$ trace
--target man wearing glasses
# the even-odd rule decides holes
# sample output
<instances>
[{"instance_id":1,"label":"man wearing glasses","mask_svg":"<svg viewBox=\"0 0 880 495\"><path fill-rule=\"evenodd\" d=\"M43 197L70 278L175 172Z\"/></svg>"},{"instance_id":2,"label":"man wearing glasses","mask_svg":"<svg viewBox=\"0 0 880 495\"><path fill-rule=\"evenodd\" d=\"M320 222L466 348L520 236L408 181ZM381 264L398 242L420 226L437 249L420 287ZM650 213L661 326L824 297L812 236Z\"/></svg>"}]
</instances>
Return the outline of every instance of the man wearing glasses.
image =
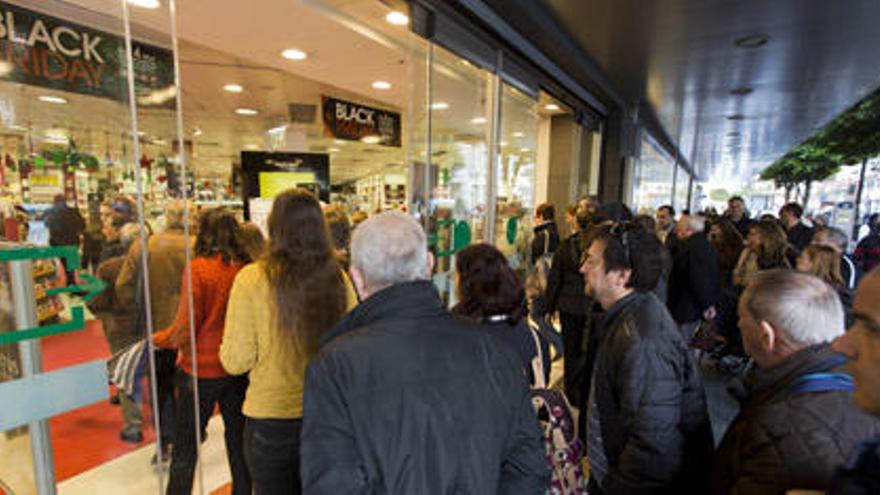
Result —
<instances>
[{"instance_id":1,"label":"man wearing glasses","mask_svg":"<svg viewBox=\"0 0 880 495\"><path fill-rule=\"evenodd\" d=\"M586 252L581 268L587 294L599 302L605 312L600 326L599 345L587 414L588 457L591 476L590 495L642 492L659 493L704 493L708 466L712 452L712 435L699 371L677 326L662 303L652 293L661 273L662 248L656 236L627 222L600 227Z\"/></svg>"}]
</instances>

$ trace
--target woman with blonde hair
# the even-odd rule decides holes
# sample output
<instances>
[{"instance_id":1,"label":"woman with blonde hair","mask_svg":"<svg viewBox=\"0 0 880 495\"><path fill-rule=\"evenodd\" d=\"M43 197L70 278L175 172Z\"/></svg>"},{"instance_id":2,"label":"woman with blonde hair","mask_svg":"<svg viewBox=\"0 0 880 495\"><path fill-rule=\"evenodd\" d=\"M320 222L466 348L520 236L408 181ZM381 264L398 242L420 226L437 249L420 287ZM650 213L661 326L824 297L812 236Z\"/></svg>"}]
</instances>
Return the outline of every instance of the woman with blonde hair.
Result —
<instances>
[{"instance_id":1,"label":"woman with blonde hair","mask_svg":"<svg viewBox=\"0 0 880 495\"><path fill-rule=\"evenodd\" d=\"M745 287L757 272L774 269L788 269L792 268L787 258L788 244L787 237L784 230L774 221L765 220L750 225L746 240L746 247L741 253L732 277L733 284Z\"/></svg>"},{"instance_id":2,"label":"woman with blonde hair","mask_svg":"<svg viewBox=\"0 0 880 495\"><path fill-rule=\"evenodd\" d=\"M841 275L840 266L840 256L833 248L823 245L811 244L806 246L797 259L796 266L798 271L812 274L826 282L837 291L844 309L846 326L849 327L853 322L851 315L854 296Z\"/></svg>"}]
</instances>

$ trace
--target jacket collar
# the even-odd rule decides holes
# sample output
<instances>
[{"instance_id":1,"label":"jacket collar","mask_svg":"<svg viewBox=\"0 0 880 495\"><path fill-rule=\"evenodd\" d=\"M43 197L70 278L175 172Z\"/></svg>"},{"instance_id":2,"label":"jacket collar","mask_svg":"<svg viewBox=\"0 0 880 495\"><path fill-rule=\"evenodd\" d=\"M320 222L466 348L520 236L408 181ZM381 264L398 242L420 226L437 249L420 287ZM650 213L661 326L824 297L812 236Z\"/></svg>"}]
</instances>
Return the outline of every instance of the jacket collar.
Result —
<instances>
[{"instance_id":1,"label":"jacket collar","mask_svg":"<svg viewBox=\"0 0 880 495\"><path fill-rule=\"evenodd\" d=\"M632 304L641 299L641 294L637 291L635 291L617 301L612 307L607 310L603 316L602 322L602 326L607 328L624 310Z\"/></svg>"},{"instance_id":2,"label":"jacket collar","mask_svg":"<svg viewBox=\"0 0 880 495\"><path fill-rule=\"evenodd\" d=\"M751 400L760 397L771 396L787 388L801 376L812 373L829 371L845 365L845 358L841 355L832 351L829 343L823 343L808 347L797 352L776 366L766 369L756 368L751 372L738 384L733 385L731 393L741 401Z\"/></svg>"},{"instance_id":3,"label":"jacket collar","mask_svg":"<svg viewBox=\"0 0 880 495\"><path fill-rule=\"evenodd\" d=\"M547 230L556 230L556 226L555 221L549 220L551 221L544 221L533 227L536 233L540 231Z\"/></svg>"},{"instance_id":4,"label":"jacket collar","mask_svg":"<svg viewBox=\"0 0 880 495\"><path fill-rule=\"evenodd\" d=\"M426 280L395 284L371 295L348 313L336 327L322 336L321 341L322 346L344 334L362 327L385 321L403 320L428 317L440 316L448 314L432 281Z\"/></svg>"}]
</instances>

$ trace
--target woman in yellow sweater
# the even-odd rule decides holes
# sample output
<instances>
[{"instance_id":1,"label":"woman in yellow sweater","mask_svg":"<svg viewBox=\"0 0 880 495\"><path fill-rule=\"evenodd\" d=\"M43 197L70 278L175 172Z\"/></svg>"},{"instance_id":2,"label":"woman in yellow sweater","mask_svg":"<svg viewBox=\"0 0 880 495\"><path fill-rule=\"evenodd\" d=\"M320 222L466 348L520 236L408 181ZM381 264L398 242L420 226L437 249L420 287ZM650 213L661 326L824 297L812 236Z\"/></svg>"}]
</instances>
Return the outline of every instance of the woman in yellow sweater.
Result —
<instances>
[{"instance_id":1,"label":"woman in yellow sweater","mask_svg":"<svg viewBox=\"0 0 880 495\"><path fill-rule=\"evenodd\" d=\"M249 373L249 383L243 407L245 418L245 455L256 495L300 493L299 464L299 439L301 424L304 376L307 363L317 352L321 335L335 326L346 311L356 304L356 297L350 283L335 257L320 205L308 191L293 188L277 196L268 220L269 244L265 258L242 269L235 279L227 309L225 331L220 350L220 361L229 374Z\"/></svg>"}]
</instances>

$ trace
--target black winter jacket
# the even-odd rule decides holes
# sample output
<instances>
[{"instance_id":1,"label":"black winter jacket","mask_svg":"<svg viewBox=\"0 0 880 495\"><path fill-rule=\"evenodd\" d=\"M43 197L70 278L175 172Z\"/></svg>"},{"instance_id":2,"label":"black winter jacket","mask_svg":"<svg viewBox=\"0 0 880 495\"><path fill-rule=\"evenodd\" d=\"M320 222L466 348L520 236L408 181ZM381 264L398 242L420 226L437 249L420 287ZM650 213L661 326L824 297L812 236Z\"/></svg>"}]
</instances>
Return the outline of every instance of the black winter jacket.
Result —
<instances>
[{"instance_id":1,"label":"black winter jacket","mask_svg":"<svg viewBox=\"0 0 880 495\"><path fill-rule=\"evenodd\" d=\"M715 493L753 495L784 493L792 489L825 490L829 487L836 467L844 463L859 442L880 432L880 419L871 417L857 408L853 401L852 392L836 391L804 393L793 389L798 380L808 374L838 371L846 360L832 352L828 344L821 344L804 349L777 366L766 370L756 369L731 390L741 402L743 408L726 433L716 454L712 478Z\"/></svg>"},{"instance_id":2,"label":"black winter jacket","mask_svg":"<svg viewBox=\"0 0 880 495\"><path fill-rule=\"evenodd\" d=\"M670 275L667 296L667 304L674 319L679 324L692 322L700 320L704 311L710 307L717 304L721 294L719 267L715 248L703 234L694 234L688 238L679 241L673 259L673 267Z\"/></svg>"},{"instance_id":3,"label":"black winter jacket","mask_svg":"<svg viewBox=\"0 0 880 495\"><path fill-rule=\"evenodd\" d=\"M301 472L304 494L423 494L476 493L544 494L550 480L544 448L523 371L515 353L478 325L469 324L446 311L431 281L396 284L370 296L352 311L326 337L322 349L308 367L304 395L303 429L301 439Z\"/></svg>"},{"instance_id":4,"label":"black winter jacket","mask_svg":"<svg viewBox=\"0 0 880 495\"><path fill-rule=\"evenodd\" d=\"M880 437L875 437L861 443L856 449L847 465L838 469L831 488L826 494L831 495L870 495L880 493Z\"/></svg>"},{"instance_id":5,"label":"black winter jacket","mask_svg":"<svg viewBox=\"0 0 880 495\"><path fill-rule=\"evenodd\" d=\"M562 242L554 254L551 268L548 275L544 310L546 314L551 314L557 311L568 314L577 315L586 315L589 309L590 302L585 294L584 279L580 271L580 259L581 255L580 242L580 234L576 233Z\"/></svg>"},{"instance_id":6,"label":"black winter jacket","mask_svg":"<svg viewBox=\"0 0 880 495\"><path fill-rule=\"evenodd\" d=\"M557 249L560 243L560 239L556 222L546 222L537 226L533 230L534 236L532 240L530 251L531 259L532 264L536 263L540 257L546 254L553 254Z\"/></svg>"},{"instance_id":7,"label":"black winter jacket","mask_svg":"<svg viewBox=\"0 0 880 495\"><path fill-rule=\"evenodd\" d=\"M704 493L713 444L712 435L700 373L680 332L663 304L652 293L633 293L616 303L603 317L601 341L593 378L596 407L598 411L603 445L609 470L602 482L602 494L659 494Z\"/></svg>"}]
</instances>

